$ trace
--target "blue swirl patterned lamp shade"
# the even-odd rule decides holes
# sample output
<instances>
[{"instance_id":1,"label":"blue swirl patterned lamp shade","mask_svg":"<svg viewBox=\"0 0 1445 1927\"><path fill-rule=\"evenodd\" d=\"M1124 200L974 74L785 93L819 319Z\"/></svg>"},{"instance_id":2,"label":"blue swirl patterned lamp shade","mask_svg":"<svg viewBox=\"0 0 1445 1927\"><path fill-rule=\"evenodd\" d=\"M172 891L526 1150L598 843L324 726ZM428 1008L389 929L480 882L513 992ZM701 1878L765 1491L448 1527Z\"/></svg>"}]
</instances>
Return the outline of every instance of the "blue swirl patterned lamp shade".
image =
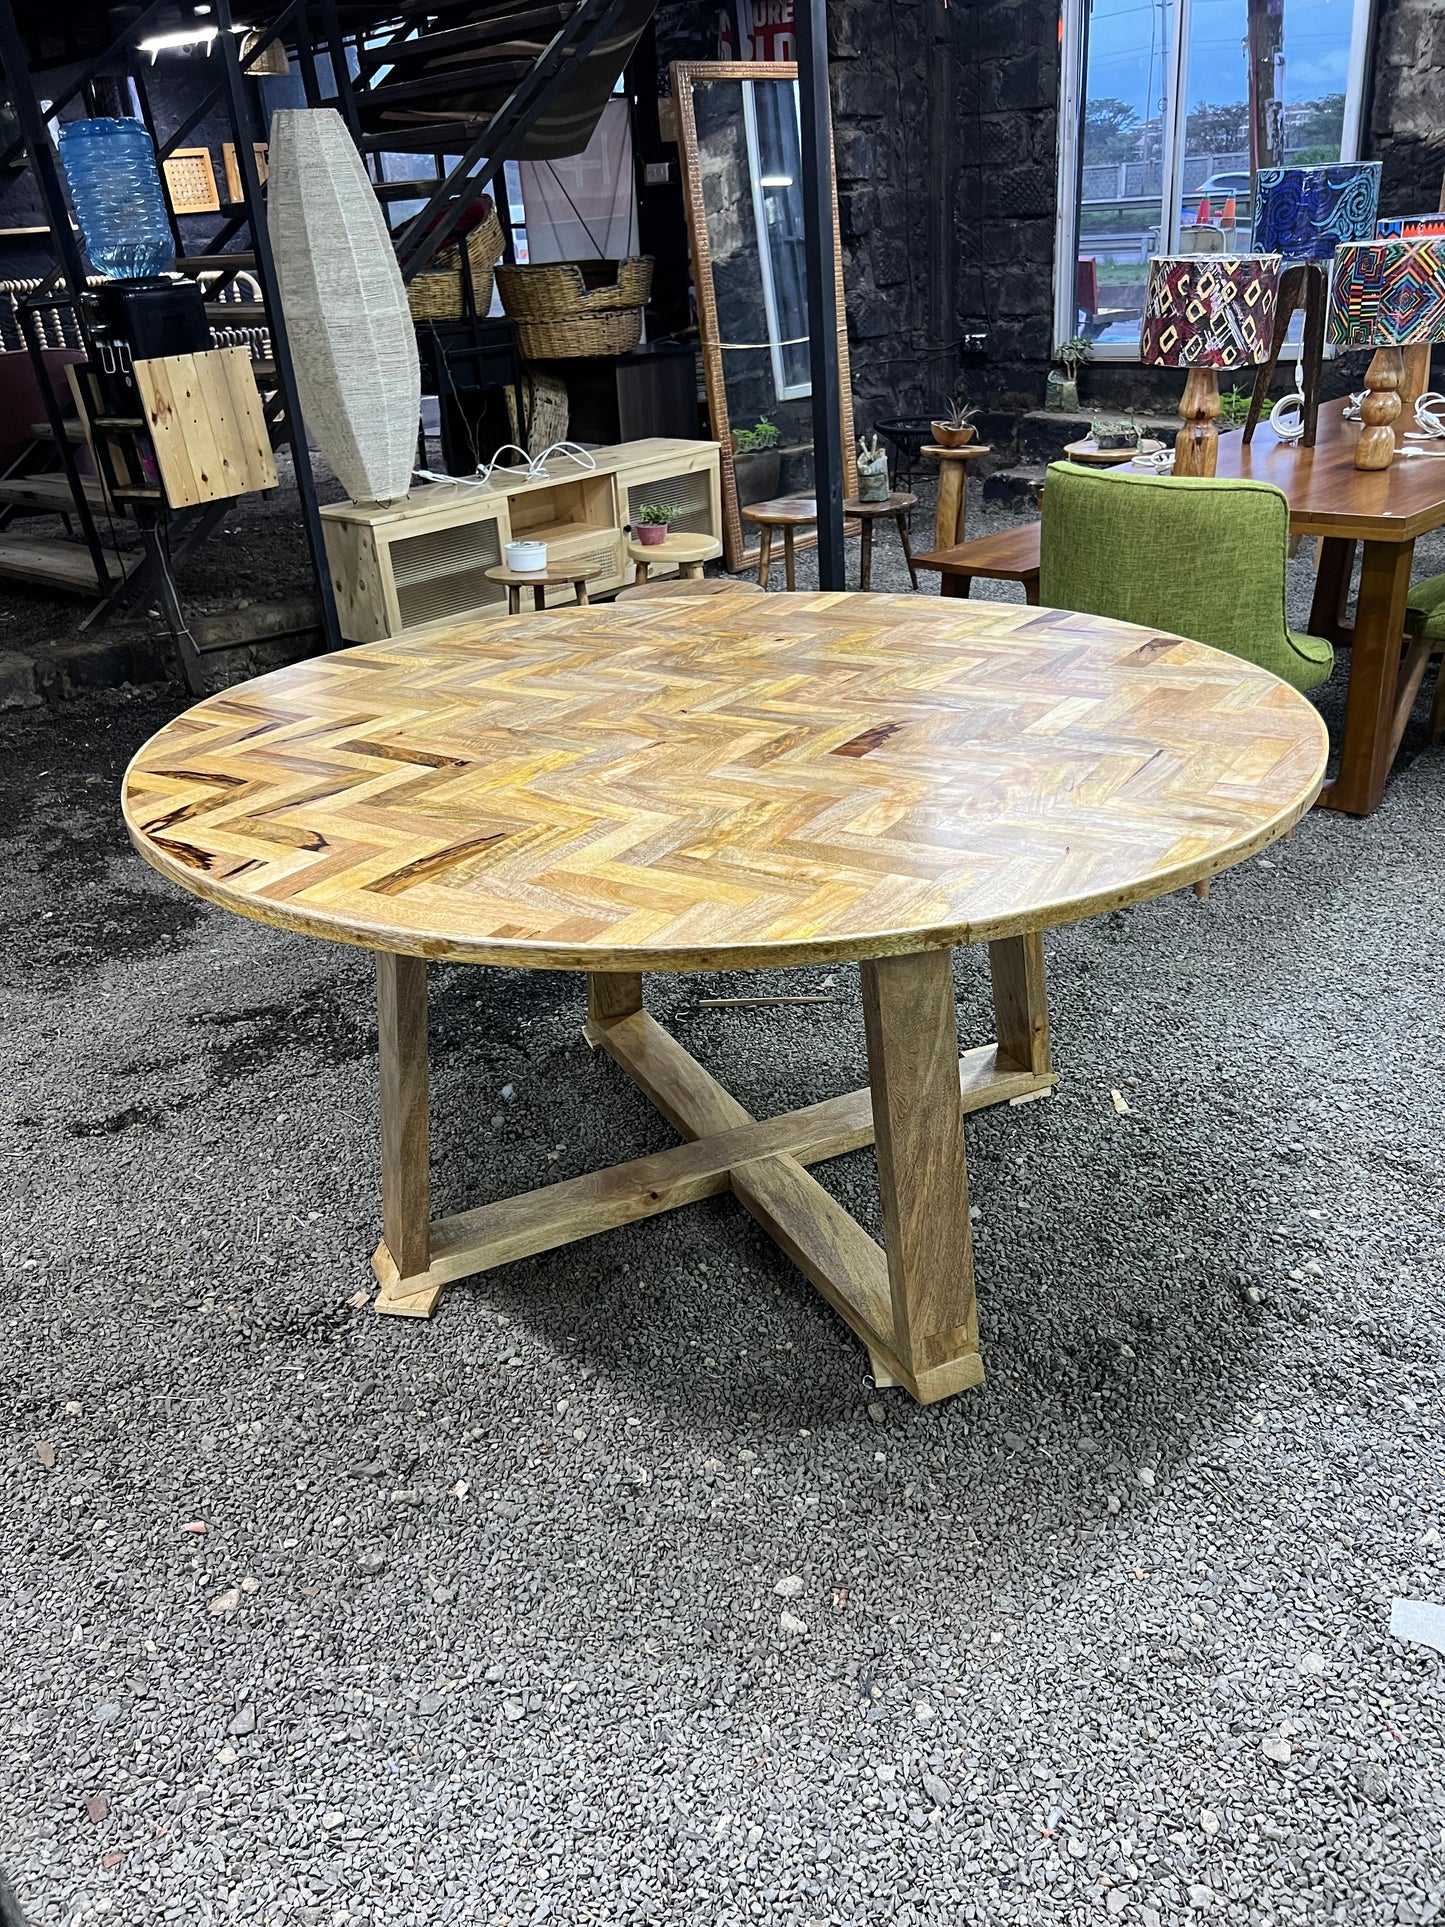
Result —
<instances>
[{"instance_id":1,"label":"blue swirl patterned lamp shade","mask_svg":"<svg viewBox=\"0 0 1445 1927\"><path fill-rule=\"evenodd\" d=\"M1369 239L1374 234L1381 175L1381 162L1344 162L1310 166L1260 168L1256 177L1254 244L1259 251L1280 253L1287 263L1330 259L1340 244Z\"/></svg>"},{"instance_id":2,"label":"blue swirl patterned lamp shade","mask_svg":"<svg viewBox=\"0 0 1445 1927\"><path fill-rule=\"evenodd\" d=\"M1328 322L1330 342L1343 347L1406 347L1445 340L1445 238L1413 240L1388 239L1362 242L1342 247L1337 254L1332 282Z\"/></svg>"}]
</instances>

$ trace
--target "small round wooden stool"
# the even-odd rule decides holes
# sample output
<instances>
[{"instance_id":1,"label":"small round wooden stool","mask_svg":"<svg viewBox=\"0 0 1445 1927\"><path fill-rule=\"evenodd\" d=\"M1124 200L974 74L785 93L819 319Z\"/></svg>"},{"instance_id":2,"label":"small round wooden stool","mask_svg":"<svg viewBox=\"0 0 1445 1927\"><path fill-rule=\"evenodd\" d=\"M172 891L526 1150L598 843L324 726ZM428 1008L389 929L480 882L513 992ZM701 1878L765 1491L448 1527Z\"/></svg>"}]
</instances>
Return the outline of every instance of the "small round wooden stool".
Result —
<instances>
[{"instance_id":1,"label":"small round wooden stool","mask_svg":"<svg viewBox=\"0 0 1445 1927\"><path fill-rule=\"evenodd\" d=\"M508 613L514 615L522 612L522 590L529 585L533 588L533 606L538 612L545 608L545 589L550 586L573 586L576 604L585 605L589 602L586 584L603 572L594 564L568 564L564 562L550 564L544 570L520 572L501 565L485 570L487 579L505 585L508 593Z\"/></svg>"},{"instance_id":2,"label":"small round wooden stool","mask_svg":"<svg viewBox=\"0 0 1445 1927\"><path fill-rule=\"evenodd\" d=\"M668 535L661 544L647 545L640 543L634 534L627 542L628 554L635 565L634 586L644 584L649 580L650 569L676 568L683 579L701 578L705 562L722 555L722 543L715 537L694 534L679 533Z\"/></svg>"},{"instance_id":3,"label":"small round wooden stool","mask_svg":"<svg viewBox=\"0 0 1445 1927\"><path fill-rule=\"evenodd\" d=\"M800 527L811 527L817 523L817 505L815 497L796 495L744 506L741 510L742 519L759 525L760 535L758 581L761 588L768 588L774 528L781 528L783 535L786 589L795 590L795 531Z\"/></svg>"},{"instance_id":4,"label":"small round wooden stool","mask_svg":"<svg viewBox=\"0 0 1445 1927\"><path fill-rule=\"evenodd\" d=\"M859 590L870 590L874 521L881 518L892 519L896 524L912 587L917 591L919 584L912 557L908 523L909 514L917 503L916 495L894 492L881 501L873 502L846 498L843 504L845 515L861 520Z\"/></svg>"},{"instance_id":5,"label":"small round wooden stool","mask_svg":"<svg viewBox=\"0 0 1445 1927\"><path fill-rule=\"evenodd\" d=\"M706 596L742 593L751 595L762 592L756 583L728 576L709 577L699 576L692 578L664 578L624 588L617 592L614 601L621 602L645 597L655 599Z\"/></svg>"}]
</instances>

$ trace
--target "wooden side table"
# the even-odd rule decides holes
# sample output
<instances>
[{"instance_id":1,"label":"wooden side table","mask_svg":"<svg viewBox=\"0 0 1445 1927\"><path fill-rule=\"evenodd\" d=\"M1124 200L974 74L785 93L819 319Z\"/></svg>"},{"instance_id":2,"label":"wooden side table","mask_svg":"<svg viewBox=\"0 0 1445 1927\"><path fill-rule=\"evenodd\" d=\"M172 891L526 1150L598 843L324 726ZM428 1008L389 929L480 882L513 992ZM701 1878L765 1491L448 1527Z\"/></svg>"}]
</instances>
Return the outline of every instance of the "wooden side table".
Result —
<instances>
[{"instance_id":1,"label":"wooden side table","mask_svg":"<svg viewBox=\"0 0 1445 1927\"><path fill-rule=\"evenodd\" d=\"M651 568L676 568L683 579L702 577L704 563L722 556L721 540L711 536L683 533L668 535L661 544L645 545L634 534L627 542L628 554L635 566L634 586L647 583Z\"/></svg>"},{"instance_id":2,"label":"wooden side table","mask_svg":"<svg viewBox=\"0 0 1445 1927\"><path fill-rule=\"evenodd\" d=\"M533 609L540 611L545 608L545 589L550 586L573 586L576 604L587 605L589 600L586 585L602 572L596 565L568 564L564 562L551 564L541 571L515 571L503 565L485 570L486 578L507 586L509 616L522 613L522 589L527 586L533 587Z\"/></svg>"},{"instance_id":3,"label":"wooden side table","mask_svg":"<svg viewBox=\"0 0 1445 1927\"><path fill-rule=\"evenodd\" d=\"M815 497L797 495L744 506L741 510L742 519L758 524L760 531L758 585L766 590L769 583L774 528L782 529L784 548L785 584L787 591L795 590L795 534L799 527L810 527L816 524L818 511Z\"/></svg>"},{"instance_id":4,"label":"wooden side table","mask_svg":"<svg viewBox=\"0 0 1445 1927\"><path fill-rule=\"evenodd\" d=\"M846 516L858 518L861 524L859 590L866 593L871 586L873 522L881 518L892 519L896 524L912 587L917 590L919 585L912 555L908 524L910 513L917 503L917 496L894 491L881 501L872 502L854 498L845 499L843 506Z\"/></svg>"},{"instance_id":5,"label":"wooden side table","mask_svg":"<svg viewBox=\"0 0 1445 1927\"><path fill-rule=\"evenodd\" d=\"M923 457L938 460L940 465L935 521L935 549L941 550L954 547L964 540L966 516L966 463L992 453L991 445L975 444L949 450L935 445L925 445L921 452Z\"/></svg>"}]
</instances>

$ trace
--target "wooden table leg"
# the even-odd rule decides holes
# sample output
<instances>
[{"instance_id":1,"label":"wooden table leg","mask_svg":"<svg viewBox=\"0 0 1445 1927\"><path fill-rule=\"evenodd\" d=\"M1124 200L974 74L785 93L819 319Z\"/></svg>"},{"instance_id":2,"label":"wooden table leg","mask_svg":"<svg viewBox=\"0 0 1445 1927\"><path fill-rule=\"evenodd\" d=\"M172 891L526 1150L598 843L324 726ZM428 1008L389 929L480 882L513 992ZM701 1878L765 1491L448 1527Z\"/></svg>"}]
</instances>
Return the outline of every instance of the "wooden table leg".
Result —
<instances>
[{"instance_id":1,"label":"wooden table leg","mask_svg":"<svg viewBox=\"0 0 1445 1927\"><path fill-rule=\"evenodd\" d=\"M383 1218L384 1236L372 1263L382 1287L376 1310L425 1317L434 1309L442 1287L425 1282L430 1263L430 1235L427 1010L426 962L422 959L382 951L376 954L377 975Z\"/></svg>"},{"instance_id":2,"label":"wooden table leg","mask_svg":"<svg viewBox=\"0 0 1445 1927\"><path fill-rule=\"evenodd\" d=\"M765 524L760 527L759 538L758 579L760 587L766 591L769 587L770 577L772 542L772 527Z\"/></svg>"},{"instance_id":3,"label":"wooden table leg","mask_svg":"<svg viewBox=\"0 0 1445 1927\"><path fill-rule=\"evenodd\" d=\"M919 585L918 576L913 562L907 512L899 514L896 519L903 554L909 575L912 589L917 592Z\"/></svg>"},{"instance_id":4,"label":"wooden table leg","mask_svg":"<svg viewBox=\"0 0 1445 1927\"><path fill-rule=\"evenodd\" d=\"M535 584L532 590L534 610L540 612L545 610L545 584Z\"/></svg>"},{"instance_id":5,"label":"wooden table leg","mask_svg":"<svg viewBox=\"0 0 1445 1927\"><path fill-rule=\"evenodd\" d=\"M1397 741L1397 702L1401 687L1401 656L1405 603L1411 575L1413 543L1366 542L1364 546L1347 696L1344 731L1337 776L1321 793L1321 806L1368 816L1381 801Z\"/></svg>"},{"instance_id":6,"label":"wooden table leg","mask_svg":"<svg viewBox=\"0 0 1445 1927\"><path fill-rule=\"evenodd\" d=\"M989 948L999 1067L1024 1070L1044 1076L1052 1071L1051 1042L1042 933L1035 932L990 943Z\"/></svg>"},{"instance_id":7,"label":"wooden table leg","mask_svg":"<svg viewBox=\"0 0 1445 1927\"><path fill-rule=\"evenodd\" d=\"M872 548L873 538L873 518L865 517L862 521L860 537L860 561L859 590L866 593L871 587Z\"/></svg>"},{"instance_id":8,"label":"wooden table leg","mask_svg":"<svg viewBox=\"0 0 1445 1927\"><path fill-rule=\"evenodd\" d=\"M1348 639L1345 616L1357 543L1353 540L1321 537L1315 587L1309 620L1309 633L1338 644Z\"/></svg>"},{"instance_id":9,"label":"wooden table leg","mask_svg":"<svg viewBox=\"0 0 1445 1927\"><path fill-rule=\"evenodd\" d=\"M958 1061L957 1021L950 951L940 950L862 963L863 1002L893 1324L893 1353L911 1372L925 1400L981 1381Z\"/></svg>"},{"instance_id":10,"label":"wooden table leg","mask_svg":"<svg viewBox=\"0 0 1445 1927\"><path fill-rule=\"evenodd\" d=\"M795 530L791 524L784 526L785 587L790 593L796 590L795 564Z\"/></svg>"},{"instance_id":11,"label":"wooden table leg","mask_svg":"<svg viewBox=\"0 0 1445 1927\"><path fill-rule=\"evenodd\" d=\"M517 584L507 584L508 615L518 615L521 611L521 586Z\"/></svg>"},{"instance_id":12,"label":"wooden table leg","mask_svg":"<svg viewBox=\"0 0 1445 1927\"><path fill-rule=\"evenodd\" d=\"M1024 578L1023 583L1026 604L1030 606L1040 606L1039 572L1035 571Z\"/></svg>"},{"instance_id":13,"label":"wooden table leg","mask_svg":"<svg viewBox=\"0 0 1445 1927\"><path fill-rule=\"evenodd\" d=\"M642 977L640 973L601 973L589 972L587 978L587 1012L589 1021L600 1023L614 1022L643 1010Z\"/></svg>"},{"instance_id":14,"label":"wooden table leg","mask_svg":"<svg viewBox=\"0 0 1445 1927\"><path fill-rule=\"evenodd\" d=\"M704 566L701 561L691 560L679 564L679 575L683 580L696 579L702 579L704 575Z\"/></svg>"},{"instance_id":15,"label":"wooden table leg","mask_svg":"<svg viewBox=\"0 0 1445 1927\"><path fill-rule=\"evenodd\" d=\"M940 459L935 522L935 549L942 550L956 546L964 540L966 509L965 462Z\"/></svg>"},{"instance_id":16,"label":"wooden table leg","mask_svg":"<svg viewBox=\"0 0 1445 1927\"><path fill-rule=\"evenodd\" d=\"M634 586L642 585L647 582L649 574L649 566L647 562L638 559L634 566Z\"/></svg>"},{"instance_id":17,"label":"wooden table leg","mask_svg":"<svg viewBox=\"0 0 1445 1927\"><path fill-rule=\"evenodd\" d=\"M969 598L973 576L968 573L946 570L941 573L940 594L947 597Z\"/></svg>"},{"instance_id":18,"label":"wooden table leg","mask_svg":"<svg viewBox=\"0 0 1445 1927\"><path fill-rule=\"evenodd\" d=\"M589 606L589 597L586 582L583 578L579 578L574 581L574 593L575 601L578 606Z\"/></svg>"}]
</instances>

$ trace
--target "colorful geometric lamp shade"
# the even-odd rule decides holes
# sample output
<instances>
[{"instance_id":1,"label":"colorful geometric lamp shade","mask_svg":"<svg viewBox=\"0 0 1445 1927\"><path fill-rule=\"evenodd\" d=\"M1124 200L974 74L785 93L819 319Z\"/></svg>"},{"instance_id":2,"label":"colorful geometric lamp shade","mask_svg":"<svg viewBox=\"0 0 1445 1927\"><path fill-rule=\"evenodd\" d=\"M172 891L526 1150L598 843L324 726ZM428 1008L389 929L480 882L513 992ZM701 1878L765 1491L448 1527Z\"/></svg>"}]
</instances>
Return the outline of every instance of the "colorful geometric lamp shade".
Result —
<instances>
[{"instance_id":1,"label":"colorful geometric lamp shade","mask_svg":"<svg viewBox=\"0 0 1445 1927\"><path fill-rule=\"evenodd\" d=\"M271 119L267 218L281 300L305 421L352 501L390 501L407 495L415 463L420 401L420 374L415 332L394 249L373 188L346 127L334 109L278 109Z\"/></svg>"},{"instance_id":2,"label":"colorful geometric lamp shade","mask_svg":"<svg viewBox=\"0 0 1445 1927\"><path fill-rule=\"evenodd\" d=\"M1187 368L1190 372L1180 410L1186 424L1176 439L1176 475L1213 475L1217 458L1218 372L1254 367L1268 360L1278 298L1281 262L1279 255L1157 257L1151 261L1141 334L1141 360L1151 365Z\"/></svg>"},{"instance_id":3,"label":"colorful geometric lamp shade","mask_svg":"<svg viewBox=\"0 0 1445 1927\"><path fill-rule=\"evenodd\" d=\"M1362 431L1356 448L1355 467L1365 469L1387 469L1395 450L1394 422L1401 410L1400 391L1404 381L1403 348L1445 341L1445 237L1410 239L1375 239L1341 247L1336 254L1328 318L1329 339L1338 347L1373 347L1376 351L1366 376L1367 395L1361 406Z\"/></svg>"},{"instance_id":4,"label":"colorful geometric lamp shade","mask_svg":"<svg viewBox=\"0 0 1445 1927\"><path fill-rule=\"evenodd\" d=\"M1257 174L1254 219L1254 245L1262 252L1278 252L1287 262L1330 260L1339 244L1370 238L1374 234L1382 164L1378 162L1342 162L1311 166L1280 166L1260 169Z\"/></svg>"}]
</instances>

